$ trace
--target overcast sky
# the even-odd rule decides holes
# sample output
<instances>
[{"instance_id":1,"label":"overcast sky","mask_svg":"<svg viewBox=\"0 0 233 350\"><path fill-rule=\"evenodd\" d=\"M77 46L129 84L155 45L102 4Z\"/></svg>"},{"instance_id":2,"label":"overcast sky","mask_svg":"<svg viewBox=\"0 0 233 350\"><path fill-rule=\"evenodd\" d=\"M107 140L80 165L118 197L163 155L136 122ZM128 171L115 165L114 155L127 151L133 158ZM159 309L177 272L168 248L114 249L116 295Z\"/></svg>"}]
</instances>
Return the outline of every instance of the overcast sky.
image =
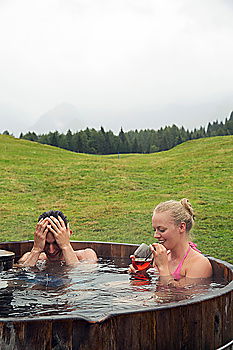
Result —
<instances>
[{"instance_id":1,"label":"overcast sky","mask_svg":"<svg viewBox=\"0 0 233 350\"><path fill-rule=\"evenodd\" d=\"M233 108L233 0L62 0L0 0L0 132L6 129L16 133L21 128L28 127L36 122L40 116L63 102L75 106L83 123L96 128L102 125L107 129L118 131L121 126L126 130L132 129L157 128L174 123L189 128L204 126L210 121L223 120L228 117Z\"/></svg>"}]
</instances>

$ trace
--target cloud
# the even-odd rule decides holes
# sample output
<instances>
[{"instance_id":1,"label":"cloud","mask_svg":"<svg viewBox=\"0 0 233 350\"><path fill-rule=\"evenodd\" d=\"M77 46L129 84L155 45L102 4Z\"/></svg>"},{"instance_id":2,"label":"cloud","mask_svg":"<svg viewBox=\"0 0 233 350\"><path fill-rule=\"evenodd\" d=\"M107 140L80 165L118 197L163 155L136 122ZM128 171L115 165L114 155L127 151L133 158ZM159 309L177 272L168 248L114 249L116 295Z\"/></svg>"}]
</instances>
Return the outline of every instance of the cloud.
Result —
<instances>
[{"instance_id":1,"label":"cloud","mask_svg":"<svg viewBox=\"0 0 233 350\"><path fill-rule=\"evenodd\" d=\"M111 123L118 127L120 120L132 120L132 115L136 110L135 129L145 110L166 110L168 105L176 104L188 106L220 103L232 95L233 72L232 67L233 54L232 39L233 35L232 12L232 2L227 0L217 1L163 0L101 0L97 1L91 0L43 0L39 1L27 0L17 1L0 2L0 43L3 53L1 60L0 102L24 110L35 120L42 114L64 101L75 105L82 113L82 120L91 115L92 119L101 114L113 119Z\"/></svg>"}]
</instances>

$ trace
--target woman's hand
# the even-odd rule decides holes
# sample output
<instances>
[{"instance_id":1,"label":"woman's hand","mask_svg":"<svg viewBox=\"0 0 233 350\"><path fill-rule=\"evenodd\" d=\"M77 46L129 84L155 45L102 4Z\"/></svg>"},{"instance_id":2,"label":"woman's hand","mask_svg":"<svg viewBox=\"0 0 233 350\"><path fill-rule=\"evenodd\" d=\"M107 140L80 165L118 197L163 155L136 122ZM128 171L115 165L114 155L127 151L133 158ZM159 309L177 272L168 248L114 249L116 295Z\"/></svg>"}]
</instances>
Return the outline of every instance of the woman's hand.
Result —
<instances>
[{"instance_id":1,"label":"woman's hand","mask_svg":"<svg viewBox=\"0 0 233 350\"><path fill-rule=\"evenodd\" d=\"M151 250L153 255L153 267L157 267L157 268L159 272L160 276L165 276L170 275L169 269L168 266L168 260L167 251L165 247L161 244L157 243L153 243L150 247Z\"/></svg>"},{"instance_id":2,"label":"woman's hand","mask_svg":"<svg viewBox=\"0 0 233 350\"><path fill-rule=\"evenodd\" d=\"M132 274L135 274L139 272L143 274L144 272L145 274L147 270L153 266L151 264L145 268L143 269L138 270L134 268L136 267L133 266L133 264L130 264L129 267L128 272ZM135 257L136 256L132 255L130 257L132 261L132 263L135 261Z\"/></svg>"},{"instance_id":3,"label":"woman's hand","mask_svg":"<svg viewBox=\"0 0 233 350\"><path fill-rule=\"evenodd\" d=\"M131 274L134 274L138 272L139 271L135 269L131 263L129 266L128 272ZM130 256L130 257L133 262L135 260L135 256L133 255Z\"/></svg>"}]
</instances>

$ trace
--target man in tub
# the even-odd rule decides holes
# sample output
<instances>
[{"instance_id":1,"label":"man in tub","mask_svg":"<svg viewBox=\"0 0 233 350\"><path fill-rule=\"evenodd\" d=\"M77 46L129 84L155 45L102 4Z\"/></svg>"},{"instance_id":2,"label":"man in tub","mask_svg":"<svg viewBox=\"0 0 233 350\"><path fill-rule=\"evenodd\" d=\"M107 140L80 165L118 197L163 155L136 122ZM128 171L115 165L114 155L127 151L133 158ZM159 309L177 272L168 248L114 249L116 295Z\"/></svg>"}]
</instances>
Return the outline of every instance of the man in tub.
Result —
<instances>
[{"instance_id":1,"label":"man in tub","mask_svg":"<svg viewBox=\"0 0 233 350\"><path fill-rule=\"evenodd\" d=\"M72 232L66 217L61 211L50 210L50 211L44 213L39 216L34 235L34 244L32 250L24 254L20 259L18 263L24 266L35 266L38 260L46 260L49 262L64 261L66 265L76 265L83 261L97 262L97 256L95 251L89 248L81 250L74 251L70 242L70 236Z\"/></svg>"}]
</instances>

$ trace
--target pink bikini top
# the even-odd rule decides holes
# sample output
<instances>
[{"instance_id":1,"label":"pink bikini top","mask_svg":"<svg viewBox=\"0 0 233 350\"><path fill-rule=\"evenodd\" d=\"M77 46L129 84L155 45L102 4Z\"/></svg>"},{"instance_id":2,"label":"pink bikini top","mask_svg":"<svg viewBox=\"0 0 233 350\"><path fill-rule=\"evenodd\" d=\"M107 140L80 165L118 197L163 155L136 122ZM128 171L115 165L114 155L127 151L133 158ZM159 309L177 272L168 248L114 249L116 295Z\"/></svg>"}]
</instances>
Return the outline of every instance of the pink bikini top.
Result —
<instances>
[{"instance_id":1,"label":"pink bikini top","mask_svg":"<svg viewBox=\"0 0 233 350\"><path fill-rule=\"evenodd\" d=\"M200 253L201 253L199 249L198 251L196 244L195 244L192 242L187 242L189 243L189 247L187 251L182 259L176 269L172 274L173 278L176 280L182 279L181 278L180 272L185 259L189 253L191 249L191 248L199 252Z\"/></svg>"}]
</instances>

